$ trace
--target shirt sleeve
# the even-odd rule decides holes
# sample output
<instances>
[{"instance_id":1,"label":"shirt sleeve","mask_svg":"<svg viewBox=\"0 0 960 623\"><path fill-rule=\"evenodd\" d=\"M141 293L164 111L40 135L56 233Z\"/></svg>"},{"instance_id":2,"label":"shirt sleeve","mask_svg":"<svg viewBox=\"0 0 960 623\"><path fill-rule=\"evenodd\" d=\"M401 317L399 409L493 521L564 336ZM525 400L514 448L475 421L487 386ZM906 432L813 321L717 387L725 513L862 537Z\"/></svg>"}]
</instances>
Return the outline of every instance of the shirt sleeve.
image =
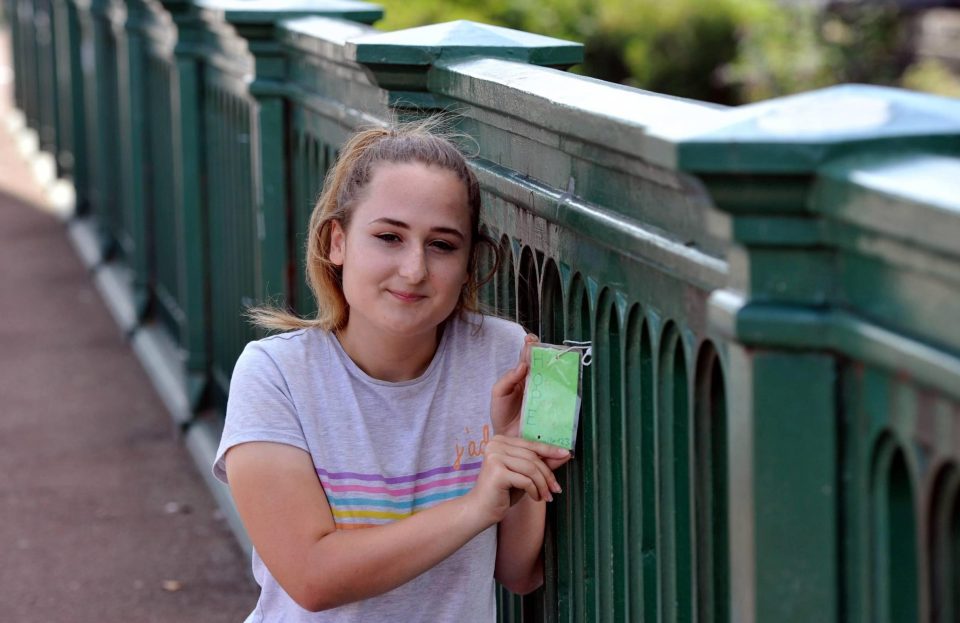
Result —
<instances>
[{"instance_id":1,"label":"shirt sleeve","mask_svg":"<svg viewBox=\"0 0 960 623\"><path fill-rule=\"evenodd\" d=\"M259 342L252 342L246 346L236 364L231 379L224 429L213 467L215 477L227 484L224 456L230 448L243 443L258 441L282 443L309 451L298 412L281 368Z\"/></svg>"},{"instance_id":2,"label":"shirt sleeve","mask_svg":"<svg viewBox=\"0 0 960 623\"><path fill-rule=\"evenodd\" d=\"M502 340L502 357L497 377L498 378L517 365L521 351L524 345L527 332L520 324L513 322L505 322Z\"/></svg>"}]
</instances>

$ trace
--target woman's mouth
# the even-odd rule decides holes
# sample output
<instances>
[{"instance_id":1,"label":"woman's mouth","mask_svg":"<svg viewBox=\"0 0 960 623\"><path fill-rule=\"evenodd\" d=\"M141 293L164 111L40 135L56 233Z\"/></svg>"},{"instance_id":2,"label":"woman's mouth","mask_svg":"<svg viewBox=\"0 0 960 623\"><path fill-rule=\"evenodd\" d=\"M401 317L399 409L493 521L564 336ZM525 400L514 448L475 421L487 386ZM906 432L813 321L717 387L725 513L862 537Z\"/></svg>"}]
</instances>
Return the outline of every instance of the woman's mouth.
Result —
<instances>
[{"instance_id":1,"label":"woman's mouth","mask_svg":"<svg viewBox=\"0 0 960 623\"><path fill-rule=\"evenodd\" d=\"M419 301L427 297L423 295L417 294L416 293L400 291L388 290L394 297L401 301L410 303Z\"/></svg>"}]
</instances>

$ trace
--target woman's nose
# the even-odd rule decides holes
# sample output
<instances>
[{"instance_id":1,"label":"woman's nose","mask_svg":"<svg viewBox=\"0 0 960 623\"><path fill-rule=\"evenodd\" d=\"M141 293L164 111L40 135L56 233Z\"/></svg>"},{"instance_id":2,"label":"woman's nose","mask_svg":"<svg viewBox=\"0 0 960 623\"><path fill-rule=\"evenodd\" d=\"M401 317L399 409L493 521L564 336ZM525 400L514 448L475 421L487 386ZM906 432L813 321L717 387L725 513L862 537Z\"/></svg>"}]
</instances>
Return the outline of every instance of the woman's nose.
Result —
<instances>
[{"instance_id":1,"label":"woman's nose","mask_svg":"<svg viewBox=\"0 0 960 623\"><path fill-rule=\"evenodd\" d=\"M423 249L416 247L411 247L404 255L401 263L399 272L402 277L413 283L417 283L425 279L427 275L427 268L425 255Z\"/></svg>"}]
</instances>

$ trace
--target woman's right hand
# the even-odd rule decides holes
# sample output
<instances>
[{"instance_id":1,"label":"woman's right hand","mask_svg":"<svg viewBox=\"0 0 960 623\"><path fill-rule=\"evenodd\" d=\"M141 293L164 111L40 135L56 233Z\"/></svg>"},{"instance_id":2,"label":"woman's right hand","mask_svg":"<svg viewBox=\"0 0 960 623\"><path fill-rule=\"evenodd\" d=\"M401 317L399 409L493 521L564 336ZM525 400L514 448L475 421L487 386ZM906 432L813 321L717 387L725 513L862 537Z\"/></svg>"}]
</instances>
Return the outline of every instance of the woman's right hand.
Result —
<instances>
[{"instance_id":1,"label":"woman's right hand","mask_svg":"<svg viewBox=\"0 0 960 623\"><path fill-rule=\"evenodd\" d=\"M497 435L488 442L484 452L483 464L474 487L468 495L477 508L491 525L501 521L511 506L525 495L536 501L552 501L554 493L560 493L561 489L553 471L570 460L570 453L565 449L516 437Z\"/></svg>"}]
</instances>

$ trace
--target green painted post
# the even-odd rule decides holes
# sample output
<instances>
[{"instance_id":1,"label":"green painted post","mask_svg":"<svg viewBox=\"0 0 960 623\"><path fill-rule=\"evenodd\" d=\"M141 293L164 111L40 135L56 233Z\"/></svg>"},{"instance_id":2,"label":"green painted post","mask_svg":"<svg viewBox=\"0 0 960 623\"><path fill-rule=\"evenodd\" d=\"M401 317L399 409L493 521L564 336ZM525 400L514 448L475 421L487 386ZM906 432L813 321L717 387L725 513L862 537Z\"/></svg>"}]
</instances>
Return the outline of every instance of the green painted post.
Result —
<instances>
[{"instance_id":1,"label":"green painted post","mask_svg":"<svg viewBox=\"0 0 960 623\"><path fill-rule=\"evenodd\" d=\"M93 224L94 229L98 230L102 226L97 222L102 219L102 205L98 205L97 181L98 171L97 157L99 147L97 95L98 91L95 58L95 31L91 0L71 0L71 4L75 7L78 31L79 49L76 61L78 69L77 73L82 122L84 129L82 148L78 143L77 162L84 162L85 177L76 179L78 209L82 204L86 209L77 213Z\"/></svg>"},{"instance_id":2,"label":"green painted post","mask_svg":"<svg viewBox=\"0 0 960 623\"><path fill-rule=\"evenodd\" d=\"M34 24L34 0L18 0L17 16L18 20L20 69L22 73L22 107L27 127L36 131L39 127L39 86L37 70L36 31Z\"/></svg>"},{"instance_id":3,"label":"green painted post","mask_svg":"<svg viewBox=\"0 0 960 623\"><path fill-rule=\"evenodd\" d=\"M72 55L76 45L76 41L70 28L70 0L51 0L51 11L53 38L57 42L54 61L55 87L57 94L56 103L57 107L56 111L58 132L57 149L55 156L59 177L72 177L73 159L73 125L72 121L73 101L72 94Z\"/></svg>"},{"instance_id":4,"label":"green painted post","mask_svg":"<svg viewBox=\"0 0 960 623\"><path fill-rule=\"evenodd\" d=\"M464 20L451 22L356 38L347 43L347 57L367 67L378 85L389 92L389 103L399 110L421 108L426 110L443 108L446 101L431 94L428 84L430 69L441 62L446 63L473 57L484 58L497 58L563 69L583 61L582 44Z\"/></svg>"},{"instance_id":5,"label":"green painted post","mask_svg":"<svg viewBox=\"0 0 960 623\"><path fill-rule=\"evenodd\" d=\"M58 137L56 91L55 51L57 43L53 35L52 10L51 0L33 0L33 23L35 36L37 71L36 77L38 86L38 130L40 148L54 155L57 151Z\"/></svg>"},{"instance_id":6,"label":"green painted post","mask_svg":"<svg viewBox=\"0 0 960 623\"><path fill-rule=\"evenodd\" d=\"M89 73L88 109L92 115L93 140L91 161L93 165L92 204L96 213L101 257L108 260L118 251L122 253L128 249L121 236L122 220L120 213L119 179L118 126L117 57L116 42L111 20L120 8L115 0L90 0L89 21L90 50L85 74Z\"/></svg>"},{"instance_id":7,"label":"green painted post","mask_svg":"<svg viewBox=\"0 0 960 623\"><path fill-rule=\"evenodd\" d=\"M70 50L69 59L70 71L70 124L73 130L73 140L70 165L73 172L73 184L76 195L74 212L75 216L87 216L90 211L90 185L91 181L90 160L90 137L87 122L87 91L90 87L84 79L84 55L86 50L81 19L83 13L89 11L89 7L76 0L67 0L66 30L68 34Z\"/></svg>"},{"instance_id":8,"label":"green painted post","mask_svg":"<svg viewBox=\"0 0 960 623\"><path fill-rule=\"evenodd\" d=\"M182 287L182 308L186 318L180 344L184 357L183 363L188 403L195 411L204 400L209 382L210 345L209 340L210 325L209 296L208 222L203 174L205 157L202 92L202 69L204 61L206 30L198 11L190 0L164 0L163 5L170 14L177 28L177 40L174 50L175 63L170 105L173 115L172 157L174 192L174 206L178 246L176 254Z\"/></svg>"},{"instance_id":9,"label":"green painted post","mask_svg":"<svg viewBox=\"0 0 960 623\"><path fill-rule=\"evenodd\" d=\"M249 89L257 103L254 141L255 169L259 170L260 187L256 189L257 232L260 243L260 265L256 296L261 301L267 300L289 302L293 278L292 257L300 249L291 249L290 212L290 183L286 93L287 61L286 54L277 36L276 26L280 21L301 17L322 17L339 18L369 24L382 18L382 8L374 4L344 0L285 0L281 2L237 0L203 0L197 4L210 14L231 24L247 42L255 63L255 74Z\"/></svg>"},{"instance_id":10,"label":"green painted post","mask_svg":"<svg viewBox=\"0 0 960 623\"><path fill-rule=\"evenodd\" d=\"M150 218L147 199L148 186L147 137L144 118L148 104L145 99L145 74L143 28L143 5L135 0L126 3L126 17L123 23L123 30L117 35L117 75L119 131L118 146L119 150L122 212L125 233L129 238L127 262L133 273L133 301L138 319L144 318L151 303L152 280L149 249L152 242L149 235Z\"/></svg>"},{"instance_id":11,"label":"green painted post","mask_svg":"<svg viewBox=\"0 0 960 623\"><path fill-rule=\"evenodd\" d=\"M729 397L731 611L733 621L847 621L842 597L846 571L841 561L857 569L870 565L864 559L844 560L844 542L857 536L842 532L841 512L842 464L855 461L839 441L848 416L840 405L856 398L839 394L842 361L835 352L859 359L868 347L848 339L850 330L876 318L893 325L901 321L884 301L902 297L911 290L906 279L895 283L861 256L876 252L865 237L851 248L845 226L830 215L832 200L823 201L824 176L837 163L865 157L890 157L912 151L957 152L960 145L960 107L950 100L878 87L844 86L733 109L685 128L655 128L646 149L654 162L699 175L719 208L731 215L727 234L737 246L730 251L730 286L710 297L713 327L730 339L730 367L739 373L730 377ZM913 299L911 314L926 305Z\"/></svg>"},{"instance_id":12,"label":"green painted post","mask_svg":"<svg viewBox=\"0 0 960 623\"><path fill-rule=\"evenodd\" d=\"M75 214L85 215L89 208L88 190L90 181L90 164L86 156L88 147L88 133L86 119L82 58L83 48L79 15L80 8L74 0L65 0L64 46L65 66L62 66L66 77L64 98L65 117L70 129L70 140L69 153L62 155L62 165L70 172L75 189Z\"/></svg>"},{"instance_id":13,"label":"green painted post","mask_svg":"<svg viewBox=\"0 0 960 623\"><path fill-rule=\"evenodd\" d=\"M19 0L5 0L4 16L10 32L10 44L11 60L14 73L12 87L13 101L16 108L22 111L24 107L23 100L23 61L21 47L21 25L18 10Z\"/></svg>"}]
</instances>

